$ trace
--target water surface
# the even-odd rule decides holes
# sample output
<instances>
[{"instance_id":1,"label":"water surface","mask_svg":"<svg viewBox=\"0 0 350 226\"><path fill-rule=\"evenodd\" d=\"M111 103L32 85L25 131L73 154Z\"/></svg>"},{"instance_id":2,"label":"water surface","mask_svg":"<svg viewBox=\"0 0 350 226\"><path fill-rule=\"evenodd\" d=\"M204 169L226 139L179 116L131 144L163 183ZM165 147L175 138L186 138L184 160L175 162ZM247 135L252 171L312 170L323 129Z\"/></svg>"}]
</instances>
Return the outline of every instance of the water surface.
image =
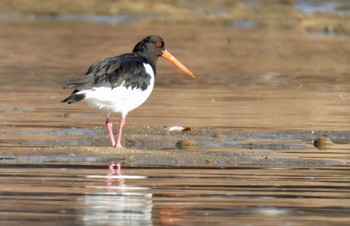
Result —
<instances>
[{"instance_id":1,"label":"water surface","mask_svg":"<svg viewBox=\"0 0 350 226\"><path fill-rule=\"evenodd\" d=\"M211 225L253 225L346 225L349 221L349 136L350 120L349 39L346 35L325 37L290 31L243 29L236 30L232 27L164 24L90 24L78 22L40 20L36 21L1 21L0 42L0 136L1 166L0 203L1 225L21 224L26 225ZM6 151L40 150L39 147L50 147L53 156L61 147L72 147L79 151L83 147L105 147L109 145L104 128L104 114L88 108L84 103L68 105L59 102L71 93L61 88L67 81L82 76L91 64L104 57L129 52L139 39L152 33L164 36L168 49L197 75L197 80L191 80L160 58L155 90L145 104L128 115L123 143L133 143L132 148L152 150L156 153L169 152L203 151L234 153L251 153L249 162L236 162L234 157L224 161L229 167L220 169L211 162L210 168L189 168L163 167L168 164L160 161L159 168L142 168L144 160L135 165L123 165L121 174L109 172L107 162L96 163L96 158L86 157L84 163L9 163L15 157L6 155ZM335 144L326 150L320 150L313 146L314 140L320 137L330 137ZM175 142L188 137L197 142L196 150L179 150ZM193 129L185 134L164 132L172 125L188 126ZM258 160L278 159L263 167ZM324 167L309 161L299 162L304 159L326 162ZM66 161L72 160L69 153L65 153ZM112 118L116 123L119 117L113 114ZM287 160L277 161L283 155Z\"/></svg>"},{"instance_id":2,"label":"water surface","mask_svg":"<svg viewBox=\"0 0 350 226\"><path fill-rule=\"evenodd\" d=\"M235 224L244 225L313 225L317 224L334 225L346 225L350 219L350 176L348 167L307 168L303 167L294 167L286 168L242 166L229 169L204 169L148 168L122 168L121 172L108 171L108 165L66 165L62 164L46 165L24 164L2 164L0 175L1 179L0 194L1 225L21 224L26 225L34 224L39 225L196 225L231 225Z\"/></svg>"}]
</instances>

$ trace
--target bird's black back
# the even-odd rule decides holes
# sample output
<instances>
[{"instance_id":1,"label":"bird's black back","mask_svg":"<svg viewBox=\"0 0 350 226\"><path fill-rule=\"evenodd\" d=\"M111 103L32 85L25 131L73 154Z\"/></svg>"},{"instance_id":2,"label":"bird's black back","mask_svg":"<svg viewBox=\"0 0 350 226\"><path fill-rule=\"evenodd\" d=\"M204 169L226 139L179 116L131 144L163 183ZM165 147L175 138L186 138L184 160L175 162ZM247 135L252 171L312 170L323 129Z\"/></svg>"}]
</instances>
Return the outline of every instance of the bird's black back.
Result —
<instances>
[{"instance_id":1,"label":"bird's black back","mask_svg":"<svg viewBox=\"0 0 350 226\"><path fill-rule=\"evenodd\" d=\"M127 88L135 88L143 90L147 89L147 88L150 83L151 75L147 74L144 64L143 59L133 52L129 54L124 54L119 56L109 57L99 61L94 64L90 66L85 76L79 79L70 82L64 86L65 89L69 89L74 88L78 90L82 90L91 89L95 87L111 87L112 89L119 86L123 86Z\"/></svg>"}]
</instances>

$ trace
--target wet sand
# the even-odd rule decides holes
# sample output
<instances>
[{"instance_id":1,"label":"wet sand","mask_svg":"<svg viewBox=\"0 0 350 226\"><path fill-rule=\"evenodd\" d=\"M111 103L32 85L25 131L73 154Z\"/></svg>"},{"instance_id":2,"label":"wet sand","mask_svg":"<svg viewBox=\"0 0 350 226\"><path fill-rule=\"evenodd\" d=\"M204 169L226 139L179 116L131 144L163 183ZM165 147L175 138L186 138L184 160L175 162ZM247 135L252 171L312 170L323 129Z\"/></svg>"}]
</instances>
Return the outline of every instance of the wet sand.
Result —
<instances>
[{"instance_id":1,"label":"wet sand","mask_svg":"<svg viewBox=\"0 0 350 226\"><path fill-rule=\"evenodd\" d=\"M349 165L348 152L349 147L346 143L350 140L350 134L346 132L313 132L297 131L240 133L227 130L209 128L193 129L187 132L173 131L169 132L168 128L152 127L128 126L123 142L127 148L121 149L106 147L106 137L96 135L104 133L99 129L92 130L88 133L95 134L94 137L79 136L79 144L89 144L84 146L70 146L78 139L65 137L65 141L57 141L56 145L35 145L9 146L0 150L0 159L4 162L34 162L38 163L47 162L77 162L89 164L96 162L117 162L126 166L149 167L202 167L209 168L234 167L239 165L278 166L309 166ZM323 141L324 137L327 137L326 143L316 145L317 142ZM93 144L88 143L93 139Z\"/></svg>"},{"instance_id":2,"label":"wet sand","mask_svg":"<svg viewBox=\"0 0 350 226\"><path fill-rule=\"evenodd\" d=\"M330 36L310 33L298 26L288 28L270 25L246 29L229 26L225 23L206 23L203 27L203 21L177 22L165 21L153 23L148 21L111 24L78 22L36 20L32 21L5 20L0 22L1 29L0 38L0 103L2 127L0 150L3 161L39 162L104 161L120 161L127 165L146 166L230 167L239 164L296 165L340 165L349 163L350 93L350 53L349 38L346 34ZM158 65L158 72L155 90L150 99L142 106L128 115L124 141L128 149L118 150L108 148L108 141L103 127L104 115L88 108L85 104L65 105L59 102L70 93L61 89L65 82L83 75L90 64L103 57L129 52L139 39L153 33L163 36L167 43L167 49L188 66L197 76L197 80L190 80L160 58ZM334 144L320 151L313 144L319 137L330 137ZM193 129L187 133L169 133L166 128L174 125L188 126ZM192 147L181 149L181 142L192 141ZM116 114L112 120L118 121Z\"/></svg>"}]
</instances>

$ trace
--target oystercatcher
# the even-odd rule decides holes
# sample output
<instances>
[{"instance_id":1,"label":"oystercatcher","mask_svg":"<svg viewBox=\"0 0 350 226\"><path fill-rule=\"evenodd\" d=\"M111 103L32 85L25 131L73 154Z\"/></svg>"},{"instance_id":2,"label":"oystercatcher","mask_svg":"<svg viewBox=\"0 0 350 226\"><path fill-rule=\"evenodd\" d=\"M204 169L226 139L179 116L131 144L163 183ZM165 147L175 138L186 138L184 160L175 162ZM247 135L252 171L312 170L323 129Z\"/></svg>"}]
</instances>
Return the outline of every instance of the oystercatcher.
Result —
<instances>
[{"instance_id":1,"label":"oystercatcher","mask_svg":"<svg viewBox=\"0 0 350 226\"><path fill-rule=\"evenodd\" d=\"M106 112L106 125L112 146L118 148L122 148L121 139L122 131L125 123L125 119L128 112L136 108L146 101L153 89L156 72L156 62L160 55L175 65L189 76L195 78L194 74L166 50L164 40L160 37L155 35L151 35L138 42L131 53L124 54L103 59L90 66L85 76L70 82L63 87L65 89L75 89L71 95L62 101L69 104L84 100L90 106ZM110 114L113 112L121 114L117 141L115 141L112 129L113 125L110 119Z\"/></svg>"}]
</instances>

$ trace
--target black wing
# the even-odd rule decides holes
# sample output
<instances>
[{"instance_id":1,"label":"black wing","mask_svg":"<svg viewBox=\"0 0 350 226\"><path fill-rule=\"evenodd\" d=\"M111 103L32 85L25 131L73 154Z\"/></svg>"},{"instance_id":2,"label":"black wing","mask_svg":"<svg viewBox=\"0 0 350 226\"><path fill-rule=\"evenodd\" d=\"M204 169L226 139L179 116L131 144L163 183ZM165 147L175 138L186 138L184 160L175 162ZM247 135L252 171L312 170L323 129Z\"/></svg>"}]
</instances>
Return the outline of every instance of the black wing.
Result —
<instances>
[{"instance_id":1,"label":"black wing","mask_svg":"<svg viewBox=\"0 0 350 226\"><path fill-rule=\"evenodd\" d=\"M77 80L72 81L67 84L62 88L67 89L75 88L77 92L77 90L83 90L90 89L96 87L109 87L114 88L120 86L136 88L143 90L147 89L151 79L151 75L147 74L145 67L141 58L135 54L125 54L120 56L110 57L99 61L91 66L88 70L85 76Z\"/></svg>"}]
</instances>

